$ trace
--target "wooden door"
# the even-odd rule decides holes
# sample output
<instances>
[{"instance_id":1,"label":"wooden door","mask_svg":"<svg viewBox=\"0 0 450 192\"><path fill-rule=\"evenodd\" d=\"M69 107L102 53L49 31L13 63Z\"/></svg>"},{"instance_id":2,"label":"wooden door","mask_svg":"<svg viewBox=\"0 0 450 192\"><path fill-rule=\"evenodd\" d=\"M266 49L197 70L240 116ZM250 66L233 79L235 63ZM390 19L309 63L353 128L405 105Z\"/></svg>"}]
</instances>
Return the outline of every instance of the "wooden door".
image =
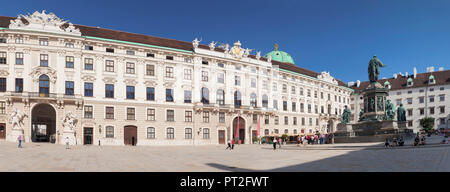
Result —
<instances>
[{"instance_id":1,"label":"wooden door","mask_svg":"<svg viewBox=\"0 0 450 192\"><path fill-rule=\"evenodd\" d=\"M89 127L85 127L84 130L84 145L91 145L93 142L93 128Z\"/></svg>"},{"instance_id":2,"label":"wooden door","mask_svg":"<svg viewBox=\"0 0 450 192\"><path fill-rule=\"evenodd\" d=\"M0 139L5 139L6 137L6 124L2 123L0 125Z\"/></svg>"},{"instance_id":3,"label":"wooden door","mask_svg":"<svg viewBox=\"0 0 450 192\"><path fill-rule=\"evenodd\" d=\"M225 144L225 130L219 130L218 134L219 140L219 144Z\"/></svg>"},{"instance_id":4,"label":"wooden door","mask_svg":"<svg viewBox=\"0 0 450 192\"><path fill-rule=\"evenodd\" d=\"M137 143L137 127L135 126L125 126L124 129L124 144L126 145L130 145L135 146Z\"/></svg>"}]
</instances>

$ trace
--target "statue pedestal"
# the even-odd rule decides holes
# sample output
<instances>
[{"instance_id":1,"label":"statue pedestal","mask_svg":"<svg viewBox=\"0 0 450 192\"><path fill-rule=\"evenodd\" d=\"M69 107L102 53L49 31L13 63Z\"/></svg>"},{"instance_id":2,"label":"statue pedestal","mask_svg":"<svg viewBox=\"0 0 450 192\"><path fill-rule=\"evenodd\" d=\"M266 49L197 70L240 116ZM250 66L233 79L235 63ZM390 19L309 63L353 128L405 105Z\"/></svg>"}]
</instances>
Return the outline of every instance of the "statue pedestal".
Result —
<instances>
[{"instance_id":1,"label":"statue pedestal","mask_svg":"<svg viewBox=\"0 0 450 192\"><path fill-rule=\"evenodd\" d=\"M66 129L63 133L61 140L61 143L65 145L66 145L66 139L67 137L69 141L69 145L75 145L77 144L75 136L75 131L67 130Z\"/></svg>"},{"instance_id":2,"label":"statue pedestal","mask_svg":"<svg viewBox=\"0 0 450 192\"><path fill-rule=\"evenodd\" d=\"M336 132L353 132L353 129L351 124L341 123L340 122L337 126L337 128Z\"/></svg>"}]
</instances>

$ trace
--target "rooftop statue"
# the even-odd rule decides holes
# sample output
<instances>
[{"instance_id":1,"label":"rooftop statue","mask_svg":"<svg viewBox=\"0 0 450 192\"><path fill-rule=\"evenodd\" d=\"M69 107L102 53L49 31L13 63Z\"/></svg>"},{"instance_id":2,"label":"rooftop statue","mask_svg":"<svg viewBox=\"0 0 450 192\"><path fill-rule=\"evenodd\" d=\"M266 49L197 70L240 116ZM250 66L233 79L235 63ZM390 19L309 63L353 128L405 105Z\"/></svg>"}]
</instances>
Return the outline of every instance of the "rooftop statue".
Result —
<instances>
[{"instance_id":1,"label":"rooftop statue","mask_svg":"<svg viewBox=\"0 0 450 192\"><path fill-rule=\"evenodd\" d=\"M377 82L378 78L379 73L380 75L379 69L380 67L384 67L385 65L374 55L372 59L369 62L368 69L369 81L372 83Z\"/></svg>"},{"instance_id":2,"label":"rooftop statue","mask_svg":"<svg viewBox=\"0 0 450 192\"><path fill-rule=\"evenodd\" d=\"M198 48L199 43L203 40L198 40L196 37L192 42L193 46L195 49Z\"/></svg>"}]
</instances>

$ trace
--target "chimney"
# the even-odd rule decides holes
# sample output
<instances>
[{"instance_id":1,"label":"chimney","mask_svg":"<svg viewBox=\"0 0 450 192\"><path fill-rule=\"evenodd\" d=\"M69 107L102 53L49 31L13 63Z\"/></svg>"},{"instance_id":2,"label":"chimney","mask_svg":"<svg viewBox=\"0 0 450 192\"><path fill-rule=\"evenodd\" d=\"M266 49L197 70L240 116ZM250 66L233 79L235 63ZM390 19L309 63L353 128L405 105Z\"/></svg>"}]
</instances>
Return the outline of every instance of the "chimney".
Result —
<instances>
[{"instance_id":1,"label":"chimney","mask_svg":"<svg viewBox=\"0 0 450 192\"><path fill-rule=\"evenodd\" d=\"M443 67L439 67L439 71L444 71L444 68Z\"/></svg>"},{"instance_id":2,"label":"chimney","mask_svg":"<svg viewBox=\"0 0 450 192\"><path fill-rule=\"evenodd\" d=\"M351 81L352 82L348 82L348 86L350 87L355 85L355 82Z\"/></svg>"},{"instance_id":3,"label":"chimney","mask_svg":"<svg viewBox=\"0 0 450 192\"><path fill-rule=\"evenodd\" d=\"M393 74L394 79L397 79L397 74Z\"/></svg>"},{"instance_id":4,"label":"chimney","mask_svg":"<svg viewBox=\"0 0 450 192\"><path fill-rule=\"evenodd\" d=\"M357 80L356 82L356 86L359 87L360 85L360 80Z\"/></svg>"},{"instance_id":5,"label":"chimney","mask_svg":"<svg viewBox=\"0 0 450 192\"><path fill-rule=\"evenodd\" d=\"M413 76L414 74L414 79L416 79L417 75L417 70L415 66L413 69L413 74L414 72Z\"/></svg>"}]
</instances>

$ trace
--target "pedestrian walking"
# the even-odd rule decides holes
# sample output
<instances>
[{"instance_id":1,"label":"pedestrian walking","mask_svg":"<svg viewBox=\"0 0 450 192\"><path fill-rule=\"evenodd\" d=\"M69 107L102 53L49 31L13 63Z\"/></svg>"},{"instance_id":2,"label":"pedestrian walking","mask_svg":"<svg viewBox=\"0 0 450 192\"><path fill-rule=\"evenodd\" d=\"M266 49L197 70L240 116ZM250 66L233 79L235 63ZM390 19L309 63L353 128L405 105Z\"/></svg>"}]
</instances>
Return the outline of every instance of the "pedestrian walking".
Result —
<instances>
[{"instance_id":1,"label":"pedestrian walking","mask_svg":"<svg viewBox=\"0 0 450 192\"><path fill-rule=\"evenodd\" d=\"M385 143L385 148L391 147L390 146L388 138L386 138Z\"/></svg>"},{"instance_id":2,"label":"pedestrian walking","mask_svg":"<svg viewBox=\"0 0 450 192\"><path fill-rule=\"evenodd\" d=\"M421 141L421 145L425 145L425 135L423 135Z\"/></svg>"},{"instance_id":3,"label":"pedestrian walking","mask_svg":"<svg viewBox=\"0 0 450 192\"><path fill-rule=\"evenodd\" d=\"M66 137L65 140L66 145L66 149L69 149L69 137Z\"/></svg>"},{"instance_id":4,"label":"pedestrian walking","mask_svg":"<svg viewBox=\"0 0 450 192\"><path fill-rule=\"evenodd\" d=\"M273 150L276 150L277 140L274 136L273 143Z\"/></svg>"},{"instance_id":5,"label":"pedestrian walking","mask_svg":"<svg viewBox=\"0 0 450 192\"><path fill-rule=\"evenodd\" d=\"M231 142L231 150L235 149L234 148L234 139L232 139Z\"/></svg>"},{"instance_id":6,"label":"pedestrian walking","mask_svg":"<svg viewBox=\"0 0 450 192\"><path fill-rule=\"evenodd\" d=\"M278 142L279 148L281 148L282 139L280 138L279 137Z\"/></svg>"},{"instance_id":7,"label":"pedestrian walking","mask_svg":"<svg viewBox=\"0 0 450 192\"><path fill-rule=\"evenodd\" d=\"M228 140L227 142L227 146L226 150L229 149L231 150L231 140Z\"/></svg>"},{"instance_id":8,"label":"pedestrian walking","mask_svg":"<svg viewBox=\"0 0 450 192\"><path fill-rule=\"evenodd\" d=\"M18 148L22 148L22 135L19 135L17 139L19 144L18 143Z\"/></svg>"},{"instance_id":9,"label":"pedestrian walking","mask_svg":"<svg viewBox=\"0 0 450 192\"><path fill-rule=\"evenodd\" d=\"M418 135L417 134L414 140L414 146L417 146L418 145L420 140Z\"/></svg>"}]
</instances>

